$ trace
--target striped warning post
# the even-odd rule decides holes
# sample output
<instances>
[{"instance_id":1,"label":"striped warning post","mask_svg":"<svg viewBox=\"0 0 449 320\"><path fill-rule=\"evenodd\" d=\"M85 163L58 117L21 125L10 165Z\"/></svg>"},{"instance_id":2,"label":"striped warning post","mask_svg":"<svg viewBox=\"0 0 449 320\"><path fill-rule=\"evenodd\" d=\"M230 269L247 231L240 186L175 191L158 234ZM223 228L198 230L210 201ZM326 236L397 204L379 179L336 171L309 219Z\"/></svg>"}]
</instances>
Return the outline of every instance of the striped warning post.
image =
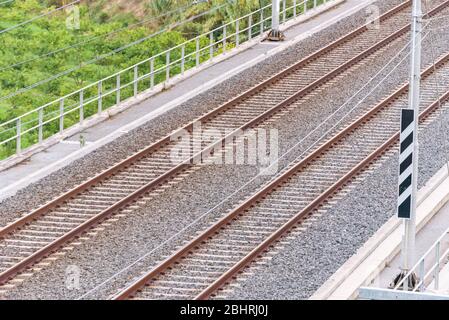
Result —
<instances>
[{"instance_id":1,"label":"striped warning post","mask_svg":"<svg viewBox=\"0 0 449 320\"><path fill-rule=\"evenodd\" d=\"M413 166L414 136L415 121L414 116L414 109L402 109L401 116L400 150L399 161L399 186L398 209L398 218L410 219L411 215L412 196Z\"/></svg>"}]
</instances>

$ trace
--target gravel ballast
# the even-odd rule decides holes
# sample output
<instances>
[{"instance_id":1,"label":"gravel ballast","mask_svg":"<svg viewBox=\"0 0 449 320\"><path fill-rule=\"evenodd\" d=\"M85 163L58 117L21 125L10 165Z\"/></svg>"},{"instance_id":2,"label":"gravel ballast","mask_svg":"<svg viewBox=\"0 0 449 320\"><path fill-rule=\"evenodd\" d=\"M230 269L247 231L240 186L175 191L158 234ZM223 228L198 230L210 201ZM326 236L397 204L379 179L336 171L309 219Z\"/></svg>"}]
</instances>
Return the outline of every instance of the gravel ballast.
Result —
<instances>
[{"instance_id":1,"label":"gravel ballast","mask_svg":"<svg viewBox=\"0 0 449 320\"><path fill-rule=\"evenodd\" d=\"M342 265L389 219L395 214L397 202L397 185L398 153L386 159L382 165L367 176L365 180L352 190L341 200L296 237L268 262L257 270L256 274L241 283L228 298L233 299L307 299ZM420 188L449 160L449 110L440 116L442 117L420 131L419 182Z\"/></svg>"},{"instance_id":2,"label":"gravel ballast","mask_svg":"<svg viewBox=\"0 0 449 320\"><path fill-rule=\"evenodd\" d=\"M184 225L198 217L255 175L258 169L251 166L208 166L189 175L187 179L167 189L162 196L147 202L144 206L83 243L51 266L43 270L9 293L8 298L76 298L112 275L137 258L156 247L180 229L179 221L183 221ZM269 125L279 129L281 154L293 145L319 123L322 118L331 112L348 98L384 64L390 59L388 57L377 58L344 80L339 86L323 89L323 94L310 99L304 107L292 110L286 123L285 117ZM138 149L140 141L158 137L149 124L127 135L130 145L124 146L128 141L124 137L119 140L78 161L63 172L65 177L74 177L81 180L85 163L88 170L98 169L98 158L107 155L106 162L116 160L109 157L114 144L118 149L114 154L127 155L130 149ZM344 258L350 256L355 249L381 225L380 219L375 218L363 231L355 234L353 240L345 233L344 244L337 257L318 257L298 255L304 265L310 264L309 268L316 273L309 277L319 285L325 281L329 275L325 272L316 272L325 260L336 269ZM81 268L81 290L68 290L65 286L66 268L71 265L75 265ZM254 286L260 290L273 294L272 298L279 297L272 290L283 290L270 281L271 275L263 281L257 277L251 279L245 284L248 291ZM407 65L403 64L385 83L389 93L406 79ZM89 297L98 297L105 298L131 279L126 273L116 281L105 286L105 291L99 291ZM2 210L26 210L30 203L19 204L20 194L2 204ZM131 275L138 275L138 271L145 271L159 259L161 252L156 253L131 270ZM360 217L352 216L352 221L344 215L326 226L339 236L338 223L360 223ZM243 197L241 195L233 201L222 207L203 221L203 225L210 223L214 218L222 215ZM287 270L279 268L281 274L290 274L286 271L295 271L295 278L308 277L308 273L293 267L296 265L286 260L285 265L291 265ZM316 253L316 246L322 247L320 242L312 242L318 239L311 233L307 239L308 243L303 250ZM40 183L49 182L55 188L66 188L72 181L51 180L51 176ZM385 87L381 87L371 94L369 104L379 101L385 94ZM363 21L361 16L339 23L337 29L353 28L354 21ZM308 297L315 289L306 282L303 288L294 287L292 291L308 292L303 297ZM285 59L292 58L291 52L295 52L296 60L305 45L301 44L295 49L287 50L291 54L283 53ZM258 181L245 190L244 195L253 192L267 177ZM172 251L186 236L160 250L167 252ZM305 142L288 160L298 156L310 143ZM386 187L382 192L394 195L396 184L383 183L394 189L391 193ZM41 186L42 192L38 201L44 201L48 190ZM164 128L165 123L169 123L170 118L166 118L162 123L160 129L170 131L175 127ZM241 290L235 292L235 297L245 297L244 285ZM339 213L332 213L321 218L318 222L335 217ZM320 136L330 125L324 127L315 135ZM33 195L33 188L39 188L38 184L29 188L28 192ZM328 249L330 254L337 252L329 245ZM438 161L444 162L443 155L434 165L439 168ZM361 197L360 204L366 205L366 199ZM329 37L329 30L323 33L322 37ZM399 2L387 1L390 7ZM318 37L313 44L325 41ZM441 49L448 50L444 46L447 40L442 42ZM241 83L232 90L242 89ZM288 247L271 262L286 252ZM257 70L269 67L264 64ZM386 170L394 175L396 170ZM381 183L374 190L381 190ZM350 227L346 227L347 232L353 231ZM397 44L394 51L402 47ZM314 224L307 232L316 228ZM211 93L209 99L216 99ZM9 212L9 220L14 216ZM316 237L324 237L321 232ZM321 109L313 108L319 104ZM384 210L386 217L391 216ZM333 237L329 237L328 241L332 242ZM232 96L229 88L228 97ZM184 120L180 117L178 124ZM274 273L271 269L266 273ZM360 96L369 93L365 91ZM172 114L174 123L176 117ZM334 34L335 27L331 27Z\"/></svg>"},{"instance_id":3,"label":"gravel ballast","mask_svg":"<svg viewBox=\"0 0 449 320\"><path fill-rule=\"evenodd\" d=\"M318 33L313 38L309 38L249 69L244 71L222 83L173 109L168 112L106 145L79 159L62 169L21 190L14 196L0 202L0 226L3 226L52 199L56 197L55 190L60 194L74 187L82 182L148 145L167 135L184 124L197 118L202 114L214 109L231 98L259 83L270 76L280 71L287 66L294 63L364 23L366 19L364 12L345 19ZM384 1L381 7L384 10L390 9L402 1L395 0L393 1ZM282 65L277 61L283 61Z\"/></svg>"}]
</instances>

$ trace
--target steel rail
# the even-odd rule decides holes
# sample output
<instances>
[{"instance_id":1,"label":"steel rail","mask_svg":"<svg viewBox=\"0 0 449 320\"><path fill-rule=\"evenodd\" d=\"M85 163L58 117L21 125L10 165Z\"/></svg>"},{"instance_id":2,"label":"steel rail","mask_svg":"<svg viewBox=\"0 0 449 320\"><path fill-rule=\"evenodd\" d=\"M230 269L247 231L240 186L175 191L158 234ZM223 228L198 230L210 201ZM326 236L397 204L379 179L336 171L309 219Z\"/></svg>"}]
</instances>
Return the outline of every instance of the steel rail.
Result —
<instances>
[{"instance_id":1,"label":"steel rail","mask_svg":"<svg viewBox=\"0 0 449 320\"><path fill-rule=\"evenodd\" d=\"M371 163L381 156L389 149L395 145L399 140L400 133L399 131L367 157L333 185L284 225L241 260L201 293L195 297L195 300L201 300L209 298L214 292L227 283L230 279L236 275L270 247L274 243L295 225L310 214L321 205L327 199L340 189L350 182L356 175L367 167ZM447 92L427 108L419 117L419 121L422 121L442 103L449 100L449 90Z\"/></svg>"},{"instance_id":2,"label":"steel rail","mask_svg":"<svg viewBox=\"0 0 449 320\"><path fill-rule=\"evenodd\" d=\"M10 123L14 123L20 118L36 112L40 109L52 104L57 103L62 99L65 99L77 94L84 90L97 85L98 81L85 87L70 93L69 94L58 99L48 103L45 105L25 113L19 117L12 119L0 124L0 127ZM323 49L331 49L330 45L338 45L341 40L347 40L353 37L362 32L367 30L372 23L372 21L358 28L349 34L342 37L336 40ZM403 3L392 9L379 17L379 21L381 22L390 17L399 11L411 5L412 0L408 0ZM114 79L118 75L126 71L132 70L135 66L131 66L107 77L101 80L103 82L110 79ZM165 54L172 49L177 48L177 46L160 53L161 56L166 55ZM266 82L268 84L276 75L259 84L262 85ZM312 60L317 57L314 53L304 59L311 58ZM224 26L221 26L211 31L212 32L220 30ZM139 64L150 61L152 59L150 58L138 63ZM288 71L289 67L284 70L285 71ZM164 71L164 68L160 69ZM263 8L270 7L267 6ZM151 57L153 58L157 56Z\"/></svg>"},{"instance_id":3,"label":"steel rail","mask_svg":"<svg viewBox=\"0 0 449 320\"><path fill-rule=\"evenodd\" d=\"M32 254L10 268L0 273L0 284L5 283L14 276L57 250L66 243L93 227L153 188L165 182L174 175L183 171L191 164L192 160L211 152L216 146L224 143L228 139L237 135L243 130L253 127L287 105L302 97L355 64L393 41L408 31L411 24L409 24L369 48L363 52L299 91L250 121L222 139L217 141L191 157L130 194L70 231ZM136 161L169 143L172 135L161 139L152 145L140 151L82 184L0 230L0 239L5 237L37 219L45 213L93 186L100 181L130 166ZM292 72L323 55L336 46L346 41L367 29L365 25L316 52L258 85L250 89L203 116L197 121L206 121L221 112L230 108L237 103L254 94ZM384 20L407 7L411 1L407 1L384 14L380 19ZM430 11L430 16L449 5L449 0ZM195 120L174 133L184 130L191 131L196 121Z\"/></svg>"},{"instance_id":4,"label":"steel rail","mask_svg":"<svg viewBox=\"0 0 449 320\"><path fill-rule=\"evenodd\" d=\"M366 29L368 26L364 26L333 42L326 47L312 54L294 65L289 67L245 92L188 124L140 151L108 169L60 196L7 226L0 229L0 239L46 212L74 196L82 192L102 180L129 166L134 162L170 142L171 137L184 130L191 132L195 122L202 121L204 122L221 112L244 100L290 73L329 51L329 50L355 36ZM286 99L283 103L291 102L315 88L319 83L319 79L294 95ZM403 9L410 1L393 8L379 19L384 20ZM353 64L367 56L369 52L373 53L376 48L374 46L352 59ZM403 33L406 27L404 27L395 34L381 41L382 46L386 44L388 39L392 41ZM340 67L340 71L350 67L350 63L346 63ZM327 74L323 78L329 79L332 75ZM251 124L252 125L267 115L263 115L258 120ZM338 73L334 71L330 72L335 76ZM449 3L444 3L446 7ZM273 111L270 114L275 111L273 107Z\"/></svg>"},{"instance_id":5,"label":"steel rail","mask_svg":"<svg viewBox=\"0 0 449 320\"><path fill-rule=\"evenodd\" d=\"M325 143L276 179L271 182L205 231L131 285L112 299L123 300L131 297L153 279L157 277L181 259L215 234L234 219L240 216L244 216L245 211L263 198L296 173L306 167L315 160L324 152L330 149L336 143L350 134L354 130L362 125L402 95L407 93L409 85L405 84L380 103L346 127ZM377 158L383 154L398 141L399 131L355 166L336 182L316 198L280 228L273 233L237 263L219 277L208 287L195 297L195 299L206 299L228 282L252 262L295 225L310 214L336 192L347 184L361 171ZM421 122L443 102L449 100L449 90L447 92L425 109L420 115ZM423 78L430 76L434 70L433 64L421 73ZM449 53L436 63L436 68L449 61Z\"/></svg>"}]
</instances>

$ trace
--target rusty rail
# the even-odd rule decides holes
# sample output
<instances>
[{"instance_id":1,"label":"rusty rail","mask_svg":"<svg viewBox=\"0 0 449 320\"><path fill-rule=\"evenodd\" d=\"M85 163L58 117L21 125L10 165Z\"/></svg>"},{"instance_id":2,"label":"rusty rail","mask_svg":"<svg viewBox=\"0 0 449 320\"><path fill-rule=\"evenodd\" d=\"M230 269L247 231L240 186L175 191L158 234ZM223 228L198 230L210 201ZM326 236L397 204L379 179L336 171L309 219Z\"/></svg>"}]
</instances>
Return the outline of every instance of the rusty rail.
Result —
<instances>
[{"instance_id":1,"label":"rusty rail","mask_svg":"<svg viewBox=\"0 0 449 320\"><path fill-rule=\"evenodd\" d=\"M82 192L103 179L110 176L164 145L170 142L171 135L169 135L124 160L110 168L109 168L92 178L44 205L11 224L6 226L0 230L0 238L31 221L68 199ZM189 123L177 131L178 132L185 130L190 132L195 122L202 121L206 121L221 112L227 109L263 89L294 71L325 54L331 49L367 30L369 23L338 39L327 46L306 57L297 63L287 68L266 80L204 115L198 119ZM411 0L409 0L387 12L379 18L382 22L410 5ZM318 83L306 87L302 94L314 89ZM353 61L359 61L369 53L365 52L358 59L354 58ZM367 51L373 52L376 48L370 47ZM295 97L289 97L287 100L293 101ZM389 37L391 41L397 37ZM325 75L328 79L332 75ZM300 93L294 96L299 97ZM404 30L397 31L403 33Z\"/></svg>"},{"instance_id":2,"label":"rusty rail","mask_svg":"<svg viewBox=\"0 0 449 320\"><path fill-rule=\"evenodd\" d=\"M405 84L369 111L349 125L316 150L252 196L239 206L208 229L127 288L113 298L117 300L122 300L130 298L144 286L182 258L195 248L199 246L223 227L239 216L243 216L245 211L254 204L296 173L311 163L338 141L348 135L356 128L362 125L400 96L407 93L409 85ZM259 256L269 249L269 247L295 225L310 214L336 192L347 184L361 171L377 158L383 154L397 142L399 137L399 131L390 138L362 161L355 166L335 183L314 200L285 224L261 243L208 287L199 294L195 299L207 299ZM427 117L442 103L449 100L449 90L420 114L420 122ZM449 53L436 62L436 68L449 61ZM427 77L433 73L434 67L432 66L422 72L422 78Z\"/></svg>"},{"instance_id":3,"label":"rusty rail","mask_svg":"<svg viewBox=\"0 0 449 320\"><path fill-rule=\"evenodd\" d=\"M120 210L140 196L188 167L194 158L203 156L212 151L217 145L221 145L231 137L235 136L243 130L253 127L276 112L312 91L318 87L406 33L410 27L410 23L379 42L314 82L299 91L257 117L248 122L222 139L210 145L197 154L184 161L157 178L140 188L54 241L45 246L4 272L0 273L0 284L7 282L12 277L56 251L62 246ZM121 170L131 165L138 160L170 142L171 134L99 174L34 211L0 230L0 239L10 234L43 215L50 210L81 193L106 178L112 176ZM367 24L338 39L322 49L312 54L261 83L204 115L195 121L191 122L178 131L184 130L191 131L196 121L206 121L219 113L232 107L239 102L269 86L283 77L323 55L333 48L367 30ZM410 5L411 1L406 1L379 17L381 21L385 20ZM429 12L429 16L434 14L449 4L449 0Z\"/></svg>"}]
</instances>

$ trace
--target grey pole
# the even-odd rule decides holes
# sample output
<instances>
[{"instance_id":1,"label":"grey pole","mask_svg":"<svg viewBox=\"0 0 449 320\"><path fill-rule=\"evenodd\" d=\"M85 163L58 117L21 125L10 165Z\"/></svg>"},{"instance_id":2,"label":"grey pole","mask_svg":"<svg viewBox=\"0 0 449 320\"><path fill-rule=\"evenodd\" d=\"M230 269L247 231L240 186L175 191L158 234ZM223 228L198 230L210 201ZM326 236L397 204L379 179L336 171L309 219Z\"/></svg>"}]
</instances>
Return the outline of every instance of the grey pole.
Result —
<instances>
[{"instance_id":1,"label":"grey pole","mask_svg":"<svg viewBox=\"0 0 449 320\"><path fill-rule=\"evenodd\" d=\"M272 0L272 31L277 32L279 32L279 24L280 6L280 0Z\"/></svg>"},{"instance_id":2,"label":"grey pole","mask_svg":"<svg viewBox=\"0 0 449 320\"><path fill-rule=\"evenodd\" d=\"M416 202L417 188L418 166L418 120L420 100L421 65L421 51L422 29L422 17L421 0L414 0L413 3L412 47L411 58L411 71L409 97L409 108L415 110L415 125L413 137L414 142L413 163L412 186L412 197L410 219L404 221L404 232L403 269L408 271L415 264L415 248L416 226Z\"/></svg>"},{"instance_id":3,"label":"grey pole","mask_svg":"<svg viewBox=\"0 0 449 320\"><path fill-rule=\"evenodd\" d=\"M401 140L399 160L400 164L399 169L399 186L398 209L398 217L403 218L404 232L402 241L401 262L401 273L393 279L392 287L395 287L402 281L403 290L413 289L418 282L417 276L414 272L406 279L404 279L413 267L415 262L416 215L417 205L416 197L417 193L418 163L418 125L420 98L421 68L422 15L421 0L413 0L411 43L411 55L409 93L409 105L407 109L402 110L401 119Z\"/></svg>"},{"instance_id":4,"label":"grey pole","mask_svg":"<svg viewBox=\"0 0 449 320\"><path fill-rule=\"evenodd\" d=\"M268 39L272 41L280 41L284 39L284 35L283 34L280 30L279 25L280 5L280 0L272 0L272 23L271 30L268 36Z\"/></svg>"},{"instance_id":5,"label":"grey pole","mask_svg":"<svg viewBox=\"0 0 449 320\"><path fill-rule=\"evenodd\" d=\"M417 202L418 154L419 147L418 140L418 125L420 98L421 70L422 16L421 0L413 0L412 21L410 64L409 99L409 104L408 108L401 110L401 120L400 143L398 186L399 186L397 214L399 219L403 219L404 231L402 240L401 261L401 270L390 285L391 289L402 286L403 290L408 290L415 287L418 282L417 275L413 272L405 279L407 275L413 267L415 262L416 215L417 207Z\"/></svg>"}]
</instances>

